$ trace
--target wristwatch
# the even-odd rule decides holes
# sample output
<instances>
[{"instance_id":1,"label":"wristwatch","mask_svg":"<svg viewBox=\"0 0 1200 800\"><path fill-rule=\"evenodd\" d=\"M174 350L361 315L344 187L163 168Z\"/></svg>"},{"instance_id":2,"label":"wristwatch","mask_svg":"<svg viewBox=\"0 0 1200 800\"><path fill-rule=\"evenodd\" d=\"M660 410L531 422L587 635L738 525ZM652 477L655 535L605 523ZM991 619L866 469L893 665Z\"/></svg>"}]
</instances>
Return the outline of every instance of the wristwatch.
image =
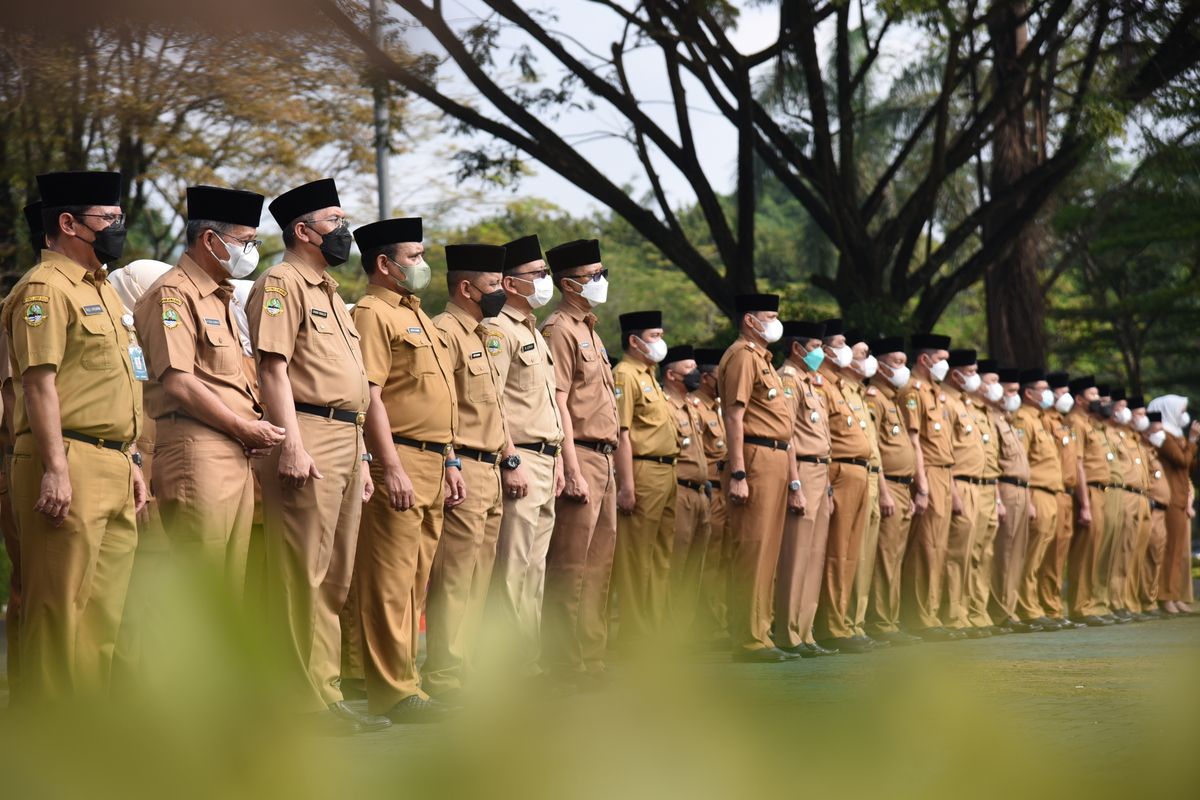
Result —
<instances>
[{"instance_id":1,"label":"wristwatch","mask_svg":"<svg viewBox=\"0 0 1200 800\"><path fill-rule=\"evenodd\" d=\"M131 455L131 460L137 467L141 468L143 465L143 458L141 452L133 452Z\"/></svg>"},{"instance_id":2,"label":"wristwatch","mask_svg":"<svg viewBox=\"0 0 1200 800\"><path fill-rule=\"evenodd\" d=\"M371 453L367 452L361 455L361 461L369 464L373 462L373 457Z\"/></svg>"},{"instance_id":3,"label":"wristwatch","mask_svg":"<svg viewBox=\"0 0 1200 800\"><path fill-rule=\"evenodd\" d=\"M743 470L739 470L731 472L731 479L737 481L741 481L746 479L747 473Z\"/></svg>"},{"instance_id":4,"label":"wristwatch","mask_svg":"<svg viewBox=\"0 0 1200 800\"><path fill-rule=\"evenodd\" d=\"M500 460L499 465L503 470L514 470L522 464L520 456L516 454L512 454Z\"/></svg>"},{"instance_id":5,"label":"wristwatch","mask_svg":"<svg viewBox=\"0 0 1200 800\"><path fill-rule=\"evenodd\" d=\"M445 462L445 469L453 468L458 468L461 472L462 464L461 459L457 458L447 459Z\"/></svg>"},{"instance_id":6,"label":"wristwatch","mask_svg":"<svg viewBox=\"0 0 1200 800\"><path fill-rule=\"evenodd\" d=\"M788 487L789 491L799 491L802 487L800 480L793 480L789 482Z\"/></svg>"}]
</instances>

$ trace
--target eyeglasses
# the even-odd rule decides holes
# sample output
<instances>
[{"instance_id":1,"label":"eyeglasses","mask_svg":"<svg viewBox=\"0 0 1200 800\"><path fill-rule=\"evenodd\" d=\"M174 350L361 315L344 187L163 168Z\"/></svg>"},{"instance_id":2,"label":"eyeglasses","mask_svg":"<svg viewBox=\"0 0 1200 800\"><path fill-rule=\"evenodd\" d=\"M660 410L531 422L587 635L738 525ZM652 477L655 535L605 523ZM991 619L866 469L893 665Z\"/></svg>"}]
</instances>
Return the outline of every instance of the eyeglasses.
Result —
<instances>
[{"instance_id":1,"label":"eyeglasses","mask_svg":"<svg viewBox=\"0 0 1200 800\"><path fill-rule=\"evenodd\" d=\"M348 217L333 217L308 220L303 223L311 228L315 223L326 222L335 223L335 227L333 232L343 228L349 228Z\"/></svg>"},{"instance_id":2,"label":"eyeglasses","mask_svg":"<svg viewBox=\"0 0 1200 800\"><path fill-rule=\"evenodd\" d=\"M602 269L600 271L586 275L566 276L570 279L582 283L587 283L600 278L607 280L609 273L609 269Z\"/></svg>"},{"instance_id":3,"label":"eyeglasses","mask_svg":"<svg viewBox=\"0 0 1200 800\"><path fill-rule=\"evenodd\" d=\"M506 276L523 280L535 280L547 277L549 274L549 270L545 269L540 269L542 270L524 273L513 273Z\"/></svg>"},{"instance_id":4,"label":"eyeglasses","mask_svg":"<svg viewBox=\"0 0 1200 800\"><path fill-rule=\"evenodd\" d=\"M233 239L232 243L225 239L221 234L214 231L220 240L227 245L235 243L241 245L244 253L249 254L252 250L256 250L263 244L263 240L253 239L247 240Z\"/></svg>"},{"instance_id":5,"label":"eyeglasses","mask_svg":"<svg viewBox=\"0 0 1200 800\"><path fill-rule=\"evenodd\" d=\"M120 227L124 226L127 216L123 213L108 213L106 214L79 214L74 216L99 218L109 223L111 227Z\"/></svg>"}]
</instances>

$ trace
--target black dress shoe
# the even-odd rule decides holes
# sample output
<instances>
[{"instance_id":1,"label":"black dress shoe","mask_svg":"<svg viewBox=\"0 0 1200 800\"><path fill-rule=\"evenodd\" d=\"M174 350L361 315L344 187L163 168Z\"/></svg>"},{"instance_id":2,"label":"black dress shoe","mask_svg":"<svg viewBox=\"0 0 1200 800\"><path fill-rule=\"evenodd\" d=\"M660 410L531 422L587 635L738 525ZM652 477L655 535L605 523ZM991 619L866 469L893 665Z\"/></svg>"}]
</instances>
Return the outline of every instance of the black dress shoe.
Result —
<instances>
[{"instance_id":1,"label":"black dress shoe","mask_svg":"<svg viewBox=\"0 0 1200 800\"><path fill-rule=\"evenodd\" d=\"M800 653L790 653L774 647L751 650L738 649L732 653L732 660L737 663L780 663L794 660L800 657Z\"/></svg>"},{"instance_id":2,"label":"black dress shoe","mask_svg":"<svg viewBox=\"0 0 1200 800\"><path fill-rule=\"evenodd\" d=\"M392 709L387 712L387 717L394 723L430 723L443 721L453 714L451 707L432 698L427 699L417 695L412 695L397 703Z\"/></svg>"},{"instance_id":3,"label":"black dress shoe","mask_svg":"<svg viewBox=\"0 0 1200 800\"><path fill-rule=\"evenodd\" d=\"M808 646L810 655L804 657L820 657L837 655L840 651L835 648L823 647L821 644L811 643Z\"/></svg>"},{"instance_id":4,"label":"black dress shoe","mask_svg":"<svg viewBox=\"0 0 1200 800\"><path fill-rule=\"evenodd\" d=\"M1152 621L1154 618L1147 614L1143 612L1133 612L1133 622L1145 622Z\"/></svg>"},{"instance_id":5,"label":"black dress shoe","mask_svg":"<svg viewBox=\"0 0 1200 800\"><path fill-rule=\"evenodd\" d=\"M992 634L990 630L986 628L970 628L965 630L967 638L976 639L990 638Z\"/></svg>"},{"instance_id":6,"label":"black dress shoe","mask_svg":"<svg viewBox=\"0 0 1200 800\"><path fill-rule=\"evenodd\" d=\"M1029 622L1041 626L1044 631L1052 632L1061 630L1063 628L1058 623L1046 616L1043 616Z\"/></svg>"},{"instance_id":7,"label":"black dress shoe","mask_svg":"<svg viewBox=\"0 0 1200 800\"><path fill-rule=\"evenodd\" d=\"M1113 623L1118 625L1127 624L1129 620L1118 616L1113 612L1106 615L1102 615L1102 618L1107 619Z\"/></svg>"},{"instance_id":8,"label":"black dress shoe","mask_svg":"<svg viewBox=\"0 0 1200 800\"><path fill-rule=\"evenodd\" d=\"M999 625L992 625L987 628L993 636L997 636L1008 635L1013 633L1012 629Z\"/></svg>"},{"instance_id":9,"label":"black dress shoe","mask_svg":"<svg viewBox=\"0 0 1200 800\"><path fill-rule=\"evenodd\" d=\"M884 643L894 646L909 646L921 641L919 637L916 637L901 631L891 631L887 632L881 632L871 635L872 640L878 643Z\"/></svg>"},{"instance_id":10,"label":"black dress shoe","mask_svg":"<svg viewBox=\"0 0 1200 800\"><path fill-rule=\"evenodd\" d=\"M816 653L811 653L810 645L804 642L801 642L794 645L782 646L777 646L781 651L798 655L802 658L816 657Z\"/></svg>"},{"instance_id":11,"label":"black dress shoe","mask_svg":"<svg viewBox=\"0 0 1200 800\"><path fill-rule=\"evenodd\" d=\"M1013 619L1006 622L1005 625L1013 630L1014 633L1029 633L1040 632L1044 629L1040 625L1030 622L1025 622L1017 619Z\"/></svg>"},{"instance_id":12,"label":"black dress shoe","mask_svg":"<svg viewBox=\"0 0 1200 800\"><path fill-rule=\"evenodd\" d=\"M1064 617L1052 618L1062 629L1077 629L1086 628L1085 624L1073 621Z\"/></svg>"},{"instance_id":13,"label":"black dress shoe","mask_svg":"<svg viewBox=\"0 0 1200 800\"><path fill-rule=\"evenodd\" d=\"M857 635L853 637L853 639L868 646L873 649L885 649L891 646L891 642L884 640L877 640L871 637L863 635Z\"/></svg>"},{"instance_id":14,"label":"black dress shoe","mask_svg":"<svg viewBox=\"0 0 1200 800\"><path fill-rule=\"evenodd\" d=\"M329 710L334 717L357 725L358 732L373 732L383 730L391 727L391 722L386 716L373 715L356 711L343 701L339 701L329 705Z\"/></svg>"},{"instance_id":15,"label":"black dress shoe","mask_svg":"<svg viewBox=\"0 0 1200 800\"><path fill-rule=\"evenodd\" d=\"M968 638L966 629L960 628L948 628L952 640L964 640Z\"/></svg>"},{"instance_id":16,"label":"black dress shoe","mask_svg":"<svg viewBox=\"0 0 1200 800\"><path fill-rule=\"evenodd\" d=\"M1114 621L1098 615L1086 615L1071 618L1074 622L1083 624L1088 627L1103 627L1113 625Z\"/></svg>"},{"instance_id":17,"label":"black dress shoe","mask_svg":"<svg viewBox=\"0 0 1200 800\"><path fill-rule=\"evenodd\" d=\"M1160 620L1166 618L1166 614L1160 609L1156 608L1152 608L1142 612L1143 615L1155 620Z\"/></svg>"},{"instance_id":18,"label":"black dress shoe","mask_svg":"<svg viewBox=\"0 0 1200 800\"><path fill-rule=\"evenodd\" d=\"M922 640L935 642L952 641L957 639L950 630L943 627L937 626L918 630L916 633Z\"/></svg>"},{"instance_id":19,"label":"black dress shoe","mask_svg":"<svg viewBox=\"0 0 1200 800\"><path fill-rule=\"evenodd\" d=\"M870 653L874 648L871 644L863 642L851 637L844 637L840 638L832 638L819 641L822 647L837 650L842 653L853 654Z\"/></svg>"}]
</instances>

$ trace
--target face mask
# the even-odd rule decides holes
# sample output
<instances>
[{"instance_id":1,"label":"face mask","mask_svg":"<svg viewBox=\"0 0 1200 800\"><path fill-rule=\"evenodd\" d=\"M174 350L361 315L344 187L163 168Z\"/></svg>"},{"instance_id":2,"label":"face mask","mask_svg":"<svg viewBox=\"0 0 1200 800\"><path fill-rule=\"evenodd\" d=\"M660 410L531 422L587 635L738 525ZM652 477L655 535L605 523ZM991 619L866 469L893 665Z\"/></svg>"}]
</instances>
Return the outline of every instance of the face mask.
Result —
<instances>
[{"instance_id":1,"label":"face mask","mask_svg":"<svg viewBox=\"0 0 1200 800\"><path fill-rule=\"evenodd\" d=\"M1004 393L1003 386L999 382L995 383L989 384L984 388L984 397L989 401L993 403L999 403L1003 397Z\"/></svg>"},{"instance_id":2,"label":"face mask","mask_svg":"<svg viewBox=\"0 0 1200 800\"><path fill-rule=\"evenodd\" d=\"M1074 400L1071 394L1068 392L1058 397L1055 402L1055 406L1056 410L1063 414L1069 413L1073 408L1074 404Z\"/></svg>"},{"instance_id":3,"label":"face mask","mask_svg":"<svg viewBox=\"0 0 1200 800\"><path fill-rule=\"evenodd\" d=\"M662 338L653 342L646 342L639 337L635 337L646 349L646 356L654 363L659 363L665 358L668 348L667 343Z\"/></svg>"},{"instance_id":4,"label":"face mask","mask_svg":"<svg viewBox=\"0 0 1200 800\"><path fill-rule=\"evenodd\" d=\"M1132 418L1132 413L1130 409L1126 408L1122 408L1115 412L1114 413L1114 418L1117 423L1124 425L1128 425Z\"/></svg>"},{"instance_id":5,"label":"face mask","mask_svg":"<svg viewBox=\"0 0 1200 800\"><path fill-rule=\"evenodd\" d=\"M1053 393L1050 389L1044 389L1040 399L1040 407L1044 410L1048 409L1054 405L1055 399Z\"/></svg>"},{"instance_id":6,"label":"face mask","mask_svg":"<svg viewBox=\"0 0 1200 800\"><path fill-rule=\"evenodd\" d=\"M1005 395L1003 405L1005 411L1010 412L1014 412L1018 410L1021 404L1021 399L1019 395Z\"/></svg>"},{"instance_id":7,"label":"face mask","mask_svg":"<svg viewBox=\"0 0 1200 800\"><path fill-rule=\"evenodd\" d=\"M1148 440L1155 448L1161 448L1161 447L1165 441L1166 435L1166 431L1160 430L1150 434L1149 433Z\"/></svg>"},{"instance_id":8,"label":"face mask","mask_svg":"<svg viewBox=\"0 0 1200 800\"><path fill-rule=\"evenodd\" d=\"M398 286L411 293L418 294L428 287L431 281L431 269L423 258L414 265L407 266L401 265L393 260L387 259L405 276L395 281Z\"/></svg>"},{"instance_id":9,"label":"face mask","mask_svg":"<svg viewBox=\"0 0 1200 800\"><path fill-rule=\"evenodd\" d=\"M840 368L844 368L850 365L853 359L852 349L848 346L843 346L836 348L831 348L834 364Z\"/></svg>"},{"instance_id":10,"label":"face mask","mask_svg":"<svg viewBox=\"0 0 1200 800\"><path fill-rule=\"evenodd\" d=\"M503 308L507 299L506 294L502 288L489 293L481 293L481 297L476 301L479 305L484 319L496 316Z\"/></svg>"},{"instance_id":11,"label":"face mask","mask_svg":"<svg viewBox=\"0 0 1200 800\"><path fill-rule=\"evenodd\" d=\"M976 392L981 384L982 380L978 374L974 374L964 376L962 386L964 392L971 393Z\"/></svg>"},{"instance_id":12,"label":"face mask","mask_svg":"<svg viewBox=\"0 0 1200 800\"><path fill-rule=\"evenodd\" d=\"M1180 426L1185 427L1189 425L1191 421L1191 418L1189 413L1185 411L1181 414L1180 419Z\"/></svg>"},{"instance_id":13,"label":"face mask","mask_svg":"<svg viewBox=\"0 0 1200 800\"><path fill-rule=\"evenodd\" d=\"M903 389L908 383L911 376L911 370L905 365L893 368L892 375L887 377L889 381L896 389Z\"/></svg>"},{"instance_id":14,"label":"face mask","mask_svg":"<svg viewBox=\"0 0 1200 800\"><path fill-rule=\"evenodd\" d=\"M243 247L236 243L231 244L221 239L222 244L226 247L227 259L222 259L209 247L210 252L232 279L239 279L244 278L253 272L257 266L259 257L257 248L252 248L250 252L246 252Z\"/></svg>"},{"instance_id":15,"label":"face mask","mask_svg":"<svg viewBox=\"0 0 1200 800\"><path fill-rule=\"evenodd\" d=\"M593 307L597 306L606 302L608 289L608 281L601 277L597 277L582 285L580 293L583 298Z\"/></svg>"},{"instance_id":16,"label":"face mask","mask_svg":"<svg viewBox=\"0 0 1200 800\"><path fill-rule=\"evenodd\" d=\"M869 354L868 358L855 360L854 363L856 369L864 379L868 379L872 377L877 373L878 365L877 359Z\"/></svg>"},{"instance_id":17,"label":"face mask","mask_svg":"<svg viewBox=\"0 0 1200 800\"><path fill-rule=\"evenodd\" d=\"M687 392L693 392L700 388L702 376L698 368L684 375L682 381Z\"/></svg>"},{"instance_id":18,"label":"face mask","mask_svg":"<svg viewBox=\"0 0 1200 800\"><path fill-rule=\"evenodd\" d=\"M1134 425L1135 430L1139 432L1143 432L1148 429L1150 423L1148 417L1143 415L1136 418Z\"/></svg>"},{"instance_id":19,"label":"face mask","mask_svg":"<svg viewBox=\"0 0 1200 800\"><path fill-rule=\"evenodd\" d=\"M545 306L552 298L553 294L553 279L547 276L531 280L514 276L514 280L522 281L533 285L533 293L528 295L522 295L530 305L534 309Z\"/></svg>"},{"instance_id":20,"label":"face mask","mask_svg":"<svg viewBox=\"0 0 1200 800\"><path fill-rule=\"evenodd\" d=\"M317 234L323 236L319 249L328 266L335 267L345 263L348 259L353 241L352 235L347 225L343 225L328 234Z\"/></svg>"},{"instance_id":21,"label":"face mask","mask_svg":"<svg viewBox=\"0 0 1200 800\"><path fill-rule=\"evenodd\" d=\"M125 228L114 224L99 231L88 228L94 235L94 240L90 243L97 258L102 264L109 264L120 260L123 253L127 232Z\"/></svg>"},{"instance_id":22,"label":"face mask","mask_svg":"<svg viewBox=\"0 0 1200 800\"><path fill-rule=\"evenodd\" d=\"M782 337L783 331L783 324L777 318L764 323L760 321L761 329L760 335L768 343L772 343L776 342Z\"/></svg>"},{"instance_id":23,"label":"face mask","mask_svg":"<svg viewBox=\"0 0 1200 800\"><path fill-rule=\"evenodd\" d=\"M803 358L805 365L812 371L817 371L825 359L825 354L823 348L818 347L812 351L806 353Z\"/></svg>"},{"instance_id":24,"label":"face mask","mask_svg":"<svg viewBox=\"0 0 1200 800\"><path fill-rule=\"evenodd\" d=\"M931 366L930 371L933 378L940 383L944 381L949 371L949 365L947 360L944 359Z\"/></svg>"},{"instance_id":25,"label":"face mask","mask_svg":"<svg viewBox=\"0 0 1200 800\"><path fill-rule=\"evenodd\" d=\"M1111 418L1112 412L1111 406L1105 404L1099 400L1094 400L1089 403L1088 411L1092 414L1098 416L1103 419Z\"/></svg>"}]
</instances>

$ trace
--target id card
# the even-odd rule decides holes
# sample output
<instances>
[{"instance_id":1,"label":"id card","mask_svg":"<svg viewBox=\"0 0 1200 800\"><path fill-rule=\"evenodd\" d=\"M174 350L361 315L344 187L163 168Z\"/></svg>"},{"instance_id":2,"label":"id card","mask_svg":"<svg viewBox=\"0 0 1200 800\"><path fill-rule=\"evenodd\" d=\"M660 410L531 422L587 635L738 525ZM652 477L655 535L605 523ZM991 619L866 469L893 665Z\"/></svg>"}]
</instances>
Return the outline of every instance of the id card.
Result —
<instances>
[{"instance_id":1,"label":"id card","mask_svg":"<svg viewBox=\"0 0 1200 800\"><path fill-rule=\"evenodd\" d=\"M148 381L148 371L142 348L138 345L132 344L128 347L134 376L137 381Z\"/></svg>"}]
</instances>

